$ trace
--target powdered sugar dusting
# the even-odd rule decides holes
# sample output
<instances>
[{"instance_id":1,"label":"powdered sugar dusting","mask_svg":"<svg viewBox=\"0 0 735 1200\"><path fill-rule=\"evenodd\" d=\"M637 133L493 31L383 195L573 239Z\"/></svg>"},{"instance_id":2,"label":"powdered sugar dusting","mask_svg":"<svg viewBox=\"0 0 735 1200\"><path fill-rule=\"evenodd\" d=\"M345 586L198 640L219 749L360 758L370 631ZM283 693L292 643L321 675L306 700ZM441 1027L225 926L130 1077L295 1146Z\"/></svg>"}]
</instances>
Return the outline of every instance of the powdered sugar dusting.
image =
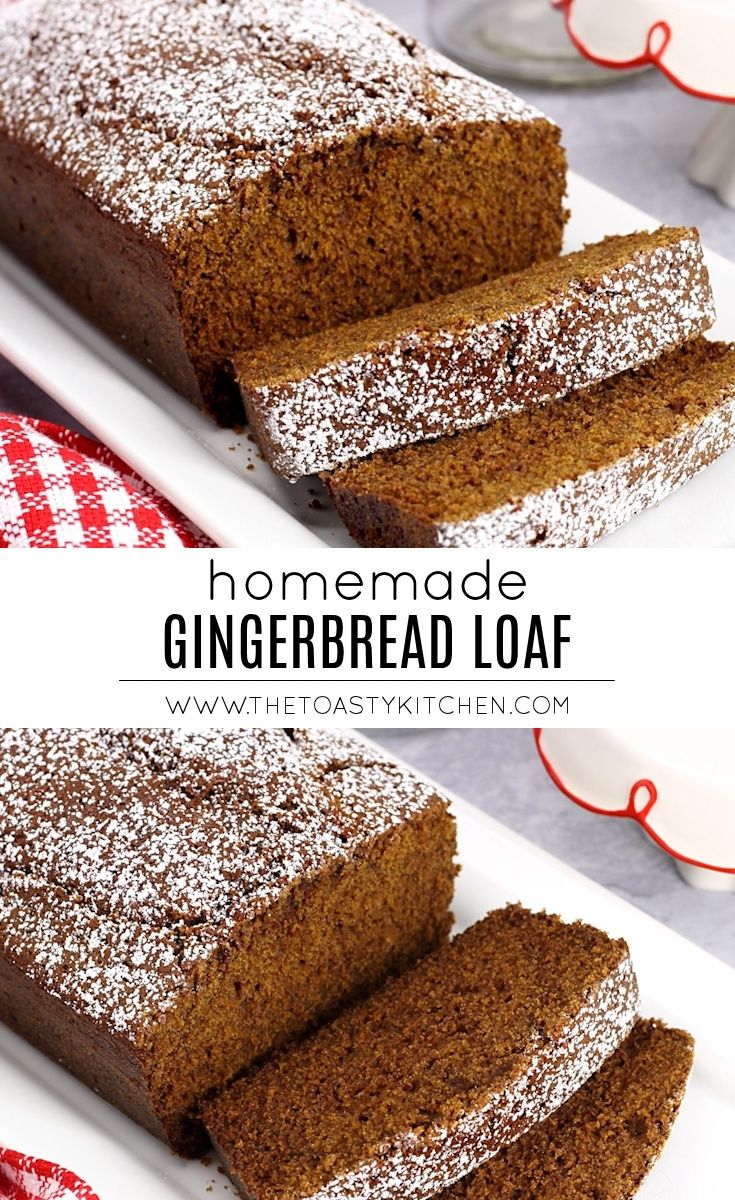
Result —
<instances>
[{"instance_id":1,"label":"powdered sugar dusting","mask_svg":"<svg viewBox=\"0 0 735 1200\"><path fill-rule=\"evenodd\" d=\"M6 730L0 738L0 827L3 831L0 902L0 949L4 955L52 995L108 1028L133 1038L147 1015L164 1011L187 984L192 969L224 943L235 922L255 918L298 880L319 872L327 862L349 858L356 849L435 802L435 794L408 772L346 738L263 730L234 732Z\"/></svg>"},{"instance_id":2,"label":"powdered sugar dusting","mask_svg":"<svg viewBox=\"0 0 735 1200\"><path fill-rule=\"evenodd\" d=\"M451 121L531 120L540 114L507 92L475 79L350 0L87 0L28 0L3 19L0 35L0 123L11 137L29 144L68 175L103 211L166 240L180 226L208 220L243 184L284 163L297 151L325 149L368 130L383 132L402 126L431 133Z\"/></svg>"},{"instance_id":3,"label":"powdered sugar dusting","mask_svg":"<svg viewBox=\"0 0 735 1200\"><path fill-rule=\"evenodd\" d=\"M331 362L292 382L248 386L246 357L242 358L241 383L248 417L274 470L288 478L333 470L355 459L412 442L458 432L602 380L654 358L708 328L714 320L714 303L698 237L686 230L663 245L639 245L624 264L597 278L582 268L548 299L489 322L478 319L428 332L412 325L412 309L405 311L405 329L392 342L382 342L348 358ZM484 285L491 303L493 285Z\"/></svg>"},{"instance_id":4,"label":"powdered sugar dusting","mask_svg":"<svg viewBox=\"0 0 735 1200\"><path fill-rule=\"evenodd\" d=\"M726 397L697 424L687 425L677 434L652 447L639 450L602 469L588 471L576 478L564 480L555 486L506 503L491 511L459 523L438 523L435 529L436 546L471 548L499 546L587 547L627 522L639 513L663 500L735 443L735 394Z\"/></svg>"},{"instance_id":5,"label":"powdered sugar dusting","mask_svg":"<svg viewBox=\"0 0 735 1200\"><path fill-rule=\"evenodd\" d=\"M464 1113L452 1127L436 1126L404 1132L393 1143L379 1147L374 1156L355 1170L338 1177L311 1194L307 1200L424 1200L463 1178L562 1105L597 1071L630 1033L636 1020L639 988L628 956L587 998L560 1037L550 1042L537 1034L531 1038L529 1065L507 1086L490 1097L481 1109Z\"/></svg>"}]
</instances>

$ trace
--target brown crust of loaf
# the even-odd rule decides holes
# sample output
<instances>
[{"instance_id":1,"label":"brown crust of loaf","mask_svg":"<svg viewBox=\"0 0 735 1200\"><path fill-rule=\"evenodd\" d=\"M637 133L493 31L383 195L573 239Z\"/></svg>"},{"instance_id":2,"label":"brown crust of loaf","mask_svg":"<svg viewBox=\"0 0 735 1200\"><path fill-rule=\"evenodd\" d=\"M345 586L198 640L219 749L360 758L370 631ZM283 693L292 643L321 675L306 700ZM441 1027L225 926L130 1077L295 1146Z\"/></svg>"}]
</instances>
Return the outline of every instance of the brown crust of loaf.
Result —
<instances>
[{"instance_id":1,"label":"brown crust of loaf","mask_svg":"<svg viewBox=\"0 0 735 1200\"><path fill-rule=\"evenodd\" d=\"M565 925L559 918L510 906L492 913L309 1039L274 1059L218 1097L205 1111L205 1123L235 1182L251 1200L329 1200L370 1195L377 1199L425 1197L458 1179L561 1105L619 1045L633 1026L638 992L625 944L581 923Z\"/></svg>"},{"instance_id":2,"label":"brown crust of loaf","mask_svg":"<svg viewBox=\"0 0 735 1200\"><path fill-rule=\"evenodd\" d=\"M434 442L403 447L356 463L324 477L327 490L353 538L364 546L386 546L589 545L693 477L733 443L735 436L735 346L696 339L652 364L529 412L515 413L488 426Z\"/></svg>"},{"instance_id":3,"label":"brown crust of loaf","mask_svg":"<svg viewBox=\"0 0 735 1200\"><path fill-rule=\"evenodd\" d=\"M132 231L101 210L62 173L23 144L3 139L0 133L0 240L78 311L140 361L153 368L173 388L197 404L201 398L199 384L187 352L169 264L162 247Z\"/></svg>"},{"instance_id":4,"label":"brown crust of loaf","mask_svg":"<svg viewBox=\"0 0 735 1200\"><path fill-rule=\"evenodd\" d=\"M559 1110L472 1174L441 1194L438 1200L540 1200L579 1200L592 1196L597 1200L632 1200L663 1149L679 1111L693 1063L693 1040L689 1034L653 1020L641 1020L619 1049L598 1072Z\"/></svg>"},{"instance_id":5,"label":"brown crust of loaf","mask_svg":"<svg viewBox=\"0 0 735 1200\"><path fill-rule=\"evenodd\" d=\"M564 223L565 159L558 128L542 117L512 120L516 102L495 121L463 120L458 94L464 87L470 113L480 112L484 85L463 76L422 49L376 18L347 6L365 35L372 27L401 48L403 76L410 72L425 124L414 125L398 116L367 132L351 125L349 96L334 124L345 132L339 144L325 147L311 128L318 88L309 111L297 117L291 157L281 162L277 129L273 134L272 169L235 186L233 195L203 219L199 211L161 234L105 213L127 186L124 178L106 192L77 159L78 173L57 170L72 136L47 153L2 130L23 128L27 112L0 111L0 151L4 185L0 191L0 239L86 316L182 392L226 424L242 418L242 405L231 378L230 355L284 337L292 337L424 299L513 270L558 253ZM380 93L379 70L358 47L344 67L347 91L354 68L353 99L359 106ZM252 146L232 129L218 130L215 141L229 142L231 154L217 178L269 150L267 122L264 145ZM89 119L107 120L107 105L120 80L106 81L92 74ZM303 32L293 55L300 86L320 53ZM124 107L113 115L113 137L140 150ZM30 97L31 131L50 119L42 97L40 119ZM84 146L84 88L73 133ZM104 56L96 43L90 58L98 68ZM65 38L62 15L51 36ZM8 84L12 105L24 92ZM192 52L206 57L208 47L192 43ZM175 155L177 137L162 133ZM33 64L35 38L24 51ZM22 12L8 18L22 27ZM178 185L174 163L170 182Z\"/></svg>"},{"instance_id":6,"label":"brown crust of loaf","mask_svg":"<svg viewBox=\"0 0 735 1200\"><path fill-rule=\"evenodd\" d=\"M654 232L618 236L508 276L424 304L234 357L234 363L248 418L267 461L276 472L290 479L329 470L382 450L458 432L592 384L653 359L709 328L715 316L712 295L697 230L665 227Z\"/></svg>"},{"instance_id":7,"label":"brown crust of loaf","mask_svg":"<svg viewBox=\"0 0 735 1200\"><path fill-rule=\"evenodd\" d=\"M29 978L20 965L9 962L0 952L0 1020L51 1059L61 1064L89 1087L159 1139L168 1140L165 1127L152 1108L141 1061L124 1038L115 1038L97 1023L72 1009ZM183 1153L200 1154L206 1143L200 1132L182 1126L177 1135L177 1148Z\"/></svg>"},{"instance_id":8,"label":"brown crust of loaf","mask_svg":"<svg viewBox=\"0 0 735 1200\"><path fill-rule=\"evenodd\" d=\"M338 514L349 534L360 547L371 548L387 547L394 548L436 548L439 544L436 527L430 522L407 512L398 504L361 491L344 483L339 471L323 477L324 484Z\"/></svg>"},{"instance_id":9,"label":"brown crust of loaf","mask_svg":"<svg viewBox=\"0 0 735 1200\"><path fill-rule=\"evenodd\" d=\"M16 781L17 767L10 772L10 796L23 796L24 824L19 830L7 808L7 775L0 775L0 814L7 832L4 890L0 898L0 1019L136 1121L186 1155L199 1155L208 1143L197 1114L203 1099L261 1056L313 1027L447 939L454 880L455 827L446 802L405 772L347 739L294 731L302 771L323 780L336 832L344 819L349 854L329 858L321 869L295 878L265 910L228 921L190 917L190 923L163 925L180 947L180 970L165 963L156 931L143 917L144 976L132 995L118 968L129 944L124 929L135 924L136 896L124 914L97 912L91 894L72 895L71 884L55 871L43 887L37 878L46 860L43 845L37 852L26 830L41 819ZM138 771L152 757L164 789L189 766L186 782L193 820L205 821L228 769L227 761L219 756L219 774L213 774L206 742L199 742L198 757L168 768L162 764L173 743L158 731L133 731L115 731L109 736L119 752L134 756L134 773L125 775L138 808L146 802ZM373 837L349 832L354 801L368 814L380 795L395 817ZM207 937L202 955L185 951L186 939L200 928ZM264 831L269 795L265 792L254 795L255 815ZM28 762L37 775L44 747L35 742ZM97 847L86 807L83 844ZM50 747L54 764L62 759L67 735ZM112 787L116 760L108 763L104 787ZM82 936L65 921L70 911L81 924ZM244 892L247 872L242 864L238 876ZM24 919L24 903L34 909L28 925ZM73 873L78 857L72 852L68 869ZM38 920L44 925L41 938L34 935Z\"/></svg>"}]
</instances>

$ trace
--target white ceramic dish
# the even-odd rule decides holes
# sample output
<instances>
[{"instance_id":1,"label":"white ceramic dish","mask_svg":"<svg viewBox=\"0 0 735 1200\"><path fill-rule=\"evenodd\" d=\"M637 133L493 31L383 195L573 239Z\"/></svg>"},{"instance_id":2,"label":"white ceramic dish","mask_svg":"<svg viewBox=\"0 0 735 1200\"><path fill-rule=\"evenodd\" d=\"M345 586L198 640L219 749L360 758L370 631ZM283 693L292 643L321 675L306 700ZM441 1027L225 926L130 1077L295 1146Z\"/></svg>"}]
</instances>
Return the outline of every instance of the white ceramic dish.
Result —
<instances>
[{"instance_id":1,"label":"white ceramic dish","mask_svg":"<svg viewBox=\"0 0 735 1200\"><path fill-rule=\"evenodd\" d=\"M0 351L145 477L221 545L233 547L351 545L349 537L314 480L291 486L277 479L258 458L248 438L223 431L82 320L10 255L0 252ZM603 541L604 546L735 546L735 451L730 452L680 491ZM567 233L568 250L607 235L653 226L656 221L620 199L577 176L570 175L569 199L573 214ZM720 315L715 334L735 341L735 265L716 255L707 254Z\"/></svg>"},{"instance_id":2,"label":"white ceramic dish","mask_svg":"<svg viewBox=\"0 0 735 1200\"><path fill-rule=\"evenodd\" d=\"M569 34L576 45L592 61L608 67L625 68L651 64L684 90L707 99L735 100L735 80L732 69L732 61L735 50L735 5L732 0L618 0L614 5L607 0L551 0L564 13Z\"/></svg>"},{"instance_id":3,"label":"white ceramic dish","mask_svg":"<svg viewBox=\"0 0 735 1200\"><path fill-rule=\"evenodd\" d=\"M735 789L733 785L732 753L734 733L733 729L608 729L604 730L536 729L536 747L551 778L569 799L598 815L635 820L662 850L673 857L685 881L704 889L735 891Z\"/></svg>"},{"instance_id":4,"label":"white ceramic dish","mask_svg":"<svg viewBox=\"0 0 735 1200\"><path fill-rule=\"evenodd\" d=\"M701 98L728 102L717 113L696 147L689 165L689 175L694 182L713 189L725 204L735 208L735 108L735 76L731 67L735 50L735 0L619 0L614 6L607 0L551 0L563 11L569 36L579 50L594 63L610 68L628 70L650 65L656 66L673 84Z\"/></svg>"},{"instance_id":5,"label":"white ceramic dish","mask_svg":"<svg viewBox=\"0 0 735 1200\"><path fill-rule=\"evenodd\" d=\"M735 1009L735 971L508 830L463 801L455 800L462 868L458 883L455 910L459 926L465 926L505 901L520 900L529 907L554 910L569 919L583 918L629 941L641 984L644 1011L691 1030L699 1041L694 1072L679 1119L663 1155L640 1194L641 1200L733 1200L733 1128L735 1124L735 1047L732 1031L732 1013ZM184 1162L10 1032L0 1026L0 1141L18 1150L61 1163L80 1174L106 1200L214 1200L234 1195L216 1163Z\"/></svg>"}]
</instances>

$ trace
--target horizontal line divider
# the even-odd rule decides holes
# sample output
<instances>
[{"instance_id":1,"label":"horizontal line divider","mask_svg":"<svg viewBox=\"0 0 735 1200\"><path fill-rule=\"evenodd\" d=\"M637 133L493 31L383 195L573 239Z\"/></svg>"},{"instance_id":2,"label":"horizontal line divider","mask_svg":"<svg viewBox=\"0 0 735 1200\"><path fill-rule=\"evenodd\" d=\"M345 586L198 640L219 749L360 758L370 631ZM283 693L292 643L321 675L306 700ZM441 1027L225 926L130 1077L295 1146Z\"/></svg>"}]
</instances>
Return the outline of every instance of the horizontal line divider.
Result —
<instances>
[{"instance_id":1,"label":"horizontal line divider","mask_svg":"<svg viewBox=\"0 0 735 1200\"><path fill-rule=\"evenodd\" d=\"M395 683L430 684L439 682L447 684L456 683L493 684L503 683L528 684L615 683L616 679L530 679L526 678L510 679L499 677L489 679L432 677L428 679L419 679L398 677L345 679L330 677L309 678L269 679L245 678L204 679L160 678L119 678L118 683L187 683L191 685L250 683L287 685L318 683L350 684L365 683L375 684L386 683Z\"/></svg>"}]
</instances>

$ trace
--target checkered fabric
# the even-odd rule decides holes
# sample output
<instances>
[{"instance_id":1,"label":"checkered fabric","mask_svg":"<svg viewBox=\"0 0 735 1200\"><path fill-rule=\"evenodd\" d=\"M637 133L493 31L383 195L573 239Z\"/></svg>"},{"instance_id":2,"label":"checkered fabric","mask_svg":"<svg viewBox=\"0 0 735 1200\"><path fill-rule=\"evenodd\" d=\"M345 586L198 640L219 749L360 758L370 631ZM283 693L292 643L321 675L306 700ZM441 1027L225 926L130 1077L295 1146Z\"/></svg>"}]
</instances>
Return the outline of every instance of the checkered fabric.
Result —
<instances>
[{"instance_id":1,"label":"checkered fabric","mask_svg":"<svg viewBox=\"0 0 735 1200\"><path fill-rule=\"evenodd\" d=\"M214 544L105 446L60 426L16 415L0 414L0 548L145 548L208 547Z\"/></svg>"},{"instance_id":2,"label":"checkered fabric","mask_svg":"<svg viewBox=\"0 0 735 1200\"><path fill-rule=\"evenodd\" d=\"M10 1200L99 1200L97 1194L74 1173L54 1163L34 1158L0 1146L0 1197Z\"/></svg>"}]
</instances>

